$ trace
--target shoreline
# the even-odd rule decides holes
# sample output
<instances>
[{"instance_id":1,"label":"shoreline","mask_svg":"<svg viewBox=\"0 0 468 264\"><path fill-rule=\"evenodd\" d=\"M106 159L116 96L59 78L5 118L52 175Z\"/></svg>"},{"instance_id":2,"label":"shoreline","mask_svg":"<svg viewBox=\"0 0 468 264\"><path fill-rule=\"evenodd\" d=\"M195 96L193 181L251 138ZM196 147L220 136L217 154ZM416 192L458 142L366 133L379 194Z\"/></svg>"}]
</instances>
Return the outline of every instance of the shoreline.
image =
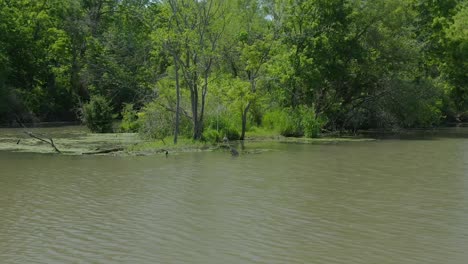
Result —
<instances>
[{"instance_id":1,"label":"shoreline","mask_svg":"<svg viewBox=\"0 0 468 264\"><path fill-rule=\"evenodd\" d=\"M164 155L165 151L172 153L179 153L213 151L225 151L229 154L229 147L221 142L217 143L203 142L181 137L177 145L172 144L172 137L168 137L163 140L144 140L136 133L108 133L100 134L90 133L85 126L74 126L42 127L37 127L25 129L21 128L0 128L0 151L7 152L17 152L47 154L55 154L56 152L51 145L31 137L25 132L29 131L45 139L53 138L54 143L61 153L56 155L97 155L120 156L141 156ZM357 142L365 142L389 139L434 139L440 137L468 137L468 127L445 127L433 129L419 129L392 131L375 130L359 131L356 135L332 133L323 134L317 138L291 137L283 137L277 132L260 128L247 132L245 141L231 141L231 145L240 150L241 155L251 152L257 153L269 148L275 144L317 144L321 145ZM245 151L242 144L247 146Z\"/></svg>"},{"instance_id":2,"label":"shoreline","mask_svg":"<svg viewBox=\"0 0 468 264\"><path fill-rule=\"evenodd\" d=\"M206 151L224 151L229 152L229 148L223 143L213 143L198 141L193 141L192 139L180 138L178 144L174 145L171 138L166 138L165 143L161 140L147 140L141 139L137 133L114 133L100 134L88 133L84 131L77 130L70 133L61 131L48 134L43 137L47 138L51 137L61 154L56 153L51 145L30 137L19 131L8 131L11 133L1 133L5 131L0 131L0 151L11 152L65 155L97 155L120 156L141 156L164 155L167 150L170 153L199 152ZM334 137L326 136L315 138L291 137L286 137L270 134L268 135L255 135L247 136L245 141L231 141L231 145L237 147L243 144L249 145L249 151L240 151L246 154L252 152L256 153L261 152L263 148L256 148L255 145L264 146L264 145L280 143L293 144L335 144L349 142L360 142L375 141L376 139L359 136ZM42 131L34 131L40 135L44 135Z\"/></svg>"}]
</instances>

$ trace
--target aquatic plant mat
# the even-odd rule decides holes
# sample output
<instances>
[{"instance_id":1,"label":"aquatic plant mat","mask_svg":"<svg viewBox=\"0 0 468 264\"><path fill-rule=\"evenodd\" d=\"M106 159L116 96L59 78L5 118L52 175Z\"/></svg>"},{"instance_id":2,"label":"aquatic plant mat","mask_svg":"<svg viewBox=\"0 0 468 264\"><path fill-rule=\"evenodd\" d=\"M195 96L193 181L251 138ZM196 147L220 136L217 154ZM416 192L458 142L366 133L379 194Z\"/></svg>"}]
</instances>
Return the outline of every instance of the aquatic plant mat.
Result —
<instances>
[{"instance_id":1,"label":"aquatic plant mat","mask_svg":"<svg viewBox=\"0 0 468 264\"><path fill-rule=\"evenodd\" d=\"M48 140L52 139L56 148L60 150L61 154L70 155L93 154L108 154L114 152L122 151L131 146L141 142L138 134L128 133L117 133L99 134L89 133L84 127L73 127L47 128L32 128L28 129L28 133L24 133L24 129L0 129L0 150L7 151L42 153L58 153L50 144L29 135L29 132L38 137L43 138Z\"/></svg>"},{"instance_id":2,"label":"aquatic plant mat","mask_svg":"<svg viewBox=\"0 0 468 264\"><path fill-rule=\"evenodd\" d=\"M171 139L167 138L164 143L160 140L153 141L143 140L135 133L110 133L100 134L90 133L86 128L79 126L73 126L69 127L41 128L28 128L27 132L23 129L4 128L0 129L0 151L6 151L40 153L58 153L55 147L60 150L59 154L68 155L148 155L165 154L167 150L170 154L184 152L211 151L220 151L229 153L230 149L224 143L213 144L201 142L195 142L189 139L183 139L176 145L172 144ZM238 150L241 155L248 154L257 154L271 150L271 143L314 144L334 144L348 142L354 142L371 141L375 139L351 137L337 138L327 137L311 139L307 138L290 138L279 136L255 136L248 137L244 143L245 147L240 142L236 141L231 142L232 146Z\"/></svg>"}]
</instances>

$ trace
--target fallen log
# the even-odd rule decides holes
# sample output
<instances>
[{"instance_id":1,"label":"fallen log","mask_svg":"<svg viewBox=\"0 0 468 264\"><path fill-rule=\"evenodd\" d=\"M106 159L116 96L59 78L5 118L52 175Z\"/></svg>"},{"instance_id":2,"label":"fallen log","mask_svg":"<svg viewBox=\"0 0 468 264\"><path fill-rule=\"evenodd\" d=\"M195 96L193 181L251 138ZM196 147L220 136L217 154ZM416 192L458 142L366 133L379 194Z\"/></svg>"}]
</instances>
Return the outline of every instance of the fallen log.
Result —
<instances>
[{"instance_id":1,"label":"fallen log","mask_svg":"<svg viewBox=\"0 0 468 264\"><path fill-rule=\"evenodd\" d=\"M23 132L31 137L46 143L52 146L52 147L57 153L61 153L61 151L56 147L52 138L48 138L48 140L47 140L36 135L31 132L27 131L25 131ZM20 141L18 141L17 143L18 145Z\"/></svg>"},{"instance_id":2,"label":"fallen log","mask_svg":"<svg viewBox=\"0 0 468 264\"><path fill-rule=\"evenodd\" d=\"M118 147L116 148L108 149L96 151L90 152L85 152L81 154L83 155L88 155L103 154L115 152L119 151L123 151L125 149L122 147Z\"/></svg>"}]
</instances>

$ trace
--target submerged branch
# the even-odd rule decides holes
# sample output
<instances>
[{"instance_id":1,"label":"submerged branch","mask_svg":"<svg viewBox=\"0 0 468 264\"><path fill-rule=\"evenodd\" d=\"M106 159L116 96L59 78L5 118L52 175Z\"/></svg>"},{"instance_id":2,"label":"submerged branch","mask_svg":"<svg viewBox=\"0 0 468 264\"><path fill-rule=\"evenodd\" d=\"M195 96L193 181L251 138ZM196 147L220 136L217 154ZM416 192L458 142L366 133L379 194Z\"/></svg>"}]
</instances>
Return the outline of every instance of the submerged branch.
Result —
<instances>
[{"instance_id":1,"label":"submerged branch","mask_svg":"<svg viewBox=\"0 0 468 264\"><path fill-rule=\"evenodd\" d=\"M50 138L47 140L36 135L31 132L27 131L24 131L24 133L33 138L39 140L48 144L52 146L52 147L57 153L61 153L61 151L56 147L52 138ZM18 140L18 142L17 145L19 142Z\"/></svg>"}]
</instances>

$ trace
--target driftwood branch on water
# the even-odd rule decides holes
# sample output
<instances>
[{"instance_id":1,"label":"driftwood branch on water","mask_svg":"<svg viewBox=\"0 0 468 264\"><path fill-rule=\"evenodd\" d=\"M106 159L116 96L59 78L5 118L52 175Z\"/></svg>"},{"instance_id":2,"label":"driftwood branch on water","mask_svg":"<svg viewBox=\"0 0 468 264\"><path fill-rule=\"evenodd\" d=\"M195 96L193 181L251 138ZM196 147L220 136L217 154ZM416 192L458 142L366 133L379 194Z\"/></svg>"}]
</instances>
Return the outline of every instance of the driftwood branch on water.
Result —
<instances>
[{"instance_id":1,"label":"driftwood branch on water","mask_svg":"<svg viewBox=\"0 0 468 264\"><path fill-rule=\"evenodd\" d=\"M30 136L31 137L51 145L56 152L61 154L62 153L56 146L52 138L48 138L48 140L40 137L30 132L25 131L24 133ZM123 151L125 149L122 147L117 147L115 148L107 149L90 152L85 152L81 154L85 155L103 154L110 153L119 151ZM18 142L17 145L19 142L18 140Z\"/></svg>"},{"instance_id":2,"label":"driftwood branch on water","mask_svg":"<svg viewBox=\"0 0 468 264\"><path fill-rule=\"evenodd\" d=\"M52 138L51 137L47 140L43 138L32 133L33 132L26 131L27 127L21 121L17 114L16 116L16 119L18 123L22 126L25 131L23 131L25 134L35 139L39 140L48 144L52 146L52 147L57 153L61 153L61 151L56 147L54 142ZM17 144L19 144L21 140L20 138L16 143Z\"/></svg>"},{"instance_id":3,"label":"driftwood branch on water","mask_svg":"<svg viewBox=\"0 0 468 264\"><path fill-rule=\"evenodd\" d=\"M56 146L52 138L49 138L45 139L33 133L28 131L24 131L24 133L33 138L48 144L52 146L52 147L55 151L56 152L61 154L62 153ZM115 148L107 149L90 152L85 152L81 154L85 155L103 154L110 153L119 151L123 151L125 149L122 147L117 147ZM18 145L20 142L20 140L18 140L17 143Z\"/></svg>"},{"instance_id":4,"label":"driftwood branch on water","mask_svg":"<svg viewBox=\"0 0 468 264\"><path fill-rule=\"evenodd\" d=\"M103 154L110 153L119 151L123 151L125 149L122 147L118 147L116 148L108 149L95 151L91 152L85 152L81 154L86 155Z\"/></svg>"},{"instance_id":5,"label":"driftwood branch on water","mask_svg":"<svg viewBox=\"0 0 468 264\"><path fill-rule=\"evenodd\" d=\"M48 138L48 140L47 140L36 135L31 132L27 131L24 131L24 133L31 137L46 143L52 146L52 147L57 153L61 153L61 151L56 147L52 138ZM19 144L19 141L16 143Z\"/></svg>"},{"instance_id":6,"label":"driftwood branch on water","mask_svg":"<svg viewBox=\"0 0 468 264\"><path fill-rule=\"evenodd\" d=\"M42 137L35 134L29 131L23 131L24 133L30 137L38 140L48 144L53 148L55 152L60 154L62 153L56 146L52 138L51 137L47 138ZM114 148L96 151L92 152L88 152L82 153L84 155L102 154L115 152L119 151L123 151L125 149L122 147L118 147ZM27 127L17 118L18 123L25 129L27 129ZM18 144L21 142L21 139L20 139L15 143Z\"/></svg>"}]
</instances>

